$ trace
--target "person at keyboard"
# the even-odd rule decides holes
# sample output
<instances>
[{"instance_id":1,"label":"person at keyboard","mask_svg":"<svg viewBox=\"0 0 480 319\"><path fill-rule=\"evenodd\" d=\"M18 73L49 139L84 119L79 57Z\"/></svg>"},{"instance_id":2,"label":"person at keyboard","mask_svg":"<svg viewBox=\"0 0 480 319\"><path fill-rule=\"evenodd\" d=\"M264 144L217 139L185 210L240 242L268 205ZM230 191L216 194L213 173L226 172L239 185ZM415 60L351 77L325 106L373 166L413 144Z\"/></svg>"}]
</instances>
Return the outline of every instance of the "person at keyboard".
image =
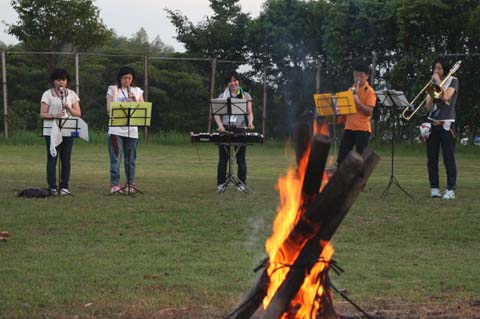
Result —
<instances>
[{"instance_id":1,"label":"person at keyboard","mask_svg":"<svg viewBox=\"0 0 480 319\"><path fill-rule=\"evenodd\" d=\"M244 91L240 85L240 81L238 73L235 71L228 73L225 79L225 84L227 87L224 92L218 98L236 98L245 99L247 102L247 115L215 115L215 120L218 127L218 131L222 133L235 133L241 131L245 131L245 127L253 131L254 127L253 122L254 118L252 110L252 99L250 94ZM217 191L222 192L225 190L226 172L231 149L230 145L219 144L219 158L217 170ZM237 187L239 191L244 191L246 187L247 170L246 157L246 145L234 145L238 170L237 174L241 184Z\"/></svg>"}]
</instances>

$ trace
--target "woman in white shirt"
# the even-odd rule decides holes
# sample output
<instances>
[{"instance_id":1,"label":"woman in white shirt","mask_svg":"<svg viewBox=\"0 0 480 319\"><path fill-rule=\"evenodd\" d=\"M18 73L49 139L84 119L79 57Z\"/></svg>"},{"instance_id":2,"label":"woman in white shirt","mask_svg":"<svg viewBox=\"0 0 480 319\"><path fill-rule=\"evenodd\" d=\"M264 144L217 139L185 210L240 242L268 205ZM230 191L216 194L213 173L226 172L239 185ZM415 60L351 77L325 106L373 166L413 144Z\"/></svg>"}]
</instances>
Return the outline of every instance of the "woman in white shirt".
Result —
<instances>
[{"instance_id":1,"label":"woman in white shirt","mask_svg":"<svg viewBox=\"0 0 480 319\"><path fill-rule=\"evenodd\" d=\"M110 193L122 193L122 189L120 186L120 165L122 154L124 154L124 161L126 180L125 191L131 193L135 191L134 183L135 177L135 171L136 149L138 141L138 127L135 126L125 127L109 127L108 133L109 137L108 141L109 145L110 165ZM143 102L143 90L134 86L135 74L134 70L129 67L122 67L119 71L117 77L116 84L108 87L107 96L107 112L110 113L110 102Z\"/></svg>"},{"instance_id":2,"label":"woman in white shirt","mask_svg":"<svg viewBox=\"0 0 480 319\"><path fill-rule=\"evenodd\" d=\"M50 75L51 88L43 93L41 100L40 116L42 120L52 120L58 118L65 118L69 116L80 117L81 113L79 102L79 98L75 92L67 88L70 77L68 73L65 69L57 69ZM70 166L71 155L74 139L74 137L63 137L61 144L56 147L57 154L59 155L61 163L60 190L60 195L70 195L71 193L68 188L71 167ZM57 156L53 157L50 152L50 136L46 136L47 158L47 180L50 191L52 195L57 195L56 170Z\"/></svg>"}]
</instances>

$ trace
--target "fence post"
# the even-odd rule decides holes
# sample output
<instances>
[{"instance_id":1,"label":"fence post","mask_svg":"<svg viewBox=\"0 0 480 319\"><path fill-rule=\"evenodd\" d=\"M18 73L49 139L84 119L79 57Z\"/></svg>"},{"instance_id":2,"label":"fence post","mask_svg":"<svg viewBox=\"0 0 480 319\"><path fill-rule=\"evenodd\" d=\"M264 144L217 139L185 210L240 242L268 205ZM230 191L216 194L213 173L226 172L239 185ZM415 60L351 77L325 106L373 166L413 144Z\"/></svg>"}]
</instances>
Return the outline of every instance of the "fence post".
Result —
<instances>
[{"instance_id":1,"label":"fence post","mask_svg":"<svg viewBox=\"0 0 480 319\"><path fill-rule=\"evenodd\" d=\"M80 82L79 65L79 54L77 51L75 54L75 69L76 75L75 73L76 79L76 92L79 97L80 97Z\"/></svg>"},{"instance_id":2,"label":"fence post","mask_svg":"<svg viewBox=\"0 0 480 319\"><path fill-rule=\"evenodd\" d=\"M210 103L211 99L213 99L215 92L215 78L217 62L217 58L215 58L212 60L211 69L211 82L210 95L210 99L208 109L209 110L208 113L209 114L208 119L208 133L211 133L211 128L212 116L210 108Z\"/></svg>"},{"instance_id":3,"label":"fence post","mask_svg":"<svg viewBox=\"0 0 480 319\"><path fill-rule=\"evenodd\" d=\"M375 88L375 82L374 84L375 79L377 62L377 53L374 51L372 51L372 59L371 66L370 83L373 88ZM372 116L373 123L372 124L373 138L377 137L378 131L378 110L376 114Z\"/></svg>"},{"instance_id":4,"label":"fence post","mask_svg":"<svg viewBox=\"0 0 480 319\"><path fill-rule=\"evenodd\" d=\"M147 101L149 100L149 89L148 72L148 57L146 54L144 57L144 100ZM146 125L144 128L144 134L145 142L148 142L148 128Z\"/></svg>"},{"instance_id":5,"label":"fence post","mask_svg":"<svg viewBox=\"0 0 480 319\"><path fill-rule=\"evenodd\" d=\"M377 59L377 54L374 50L372 53L372 66L371 70L370 81L371 85L374 85L375 77L376 73Z\"/></svg>"},{"instance_id":6,"label":"fence post","mask_svg":"<svg viewBox=\"0 0 480 319\"><path fill-rule=\"evenodd\" d=\"M3 50L1 55L2 65L2 78L3 94L4 114L3 118L4 124L4 133L5 139L8 139L8 107L7 96L7 92L6 61L6 52L7 51Z\"/></svg>"},{"instance_id":7,"label":"fence post","mask_svg":"<svg viewBox=\"0 0 480 319\"><path fill-rule=\"evenodd\" d=\"M317 61L318 61L317 64L316 82L316 87L315 91L318 95L320 93L321 81L322 62L322 55L320 55Z\"/></svg>"},{"instance_id":8,"label":"fence post","mask_svg":"<svg viewBox=\"0 0 480 319\"><path fill-rule=\"evenodd\" d=\"M264 137L265 141L267 137L266 131L267 111L267 68L268 67L264 66L263 83L263 102L262 121L262 133Z\"/></svg>"}]
</instances>

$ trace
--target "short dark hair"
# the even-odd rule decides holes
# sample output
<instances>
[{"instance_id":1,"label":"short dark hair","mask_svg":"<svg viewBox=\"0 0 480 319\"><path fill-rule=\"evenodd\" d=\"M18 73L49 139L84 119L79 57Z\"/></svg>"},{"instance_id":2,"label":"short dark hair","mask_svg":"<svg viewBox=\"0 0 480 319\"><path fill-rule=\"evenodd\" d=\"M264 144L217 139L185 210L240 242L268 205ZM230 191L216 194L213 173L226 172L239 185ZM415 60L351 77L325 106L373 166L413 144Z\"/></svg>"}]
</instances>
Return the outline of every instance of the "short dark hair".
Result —
<instances>
[{"instance_id":1,"label":"short dark hair","mask_svg":"<svg viewBox=\"0 0 480 319\"><path fill-rule=\"evenodd\" d=\"M232 71L228 73L225 78L225 85L229 85L228 84L231 80L233 78L237 79L235 80L240 80L239 75L236 71Z\"/></svg>"},{"instance_id":2,"label":"short dark hair","mask_svg":"<svg viewBox=\"0 0 480 319\"><path fill-rule=\"evenodd\" d=\"M359 72L363 72L367 74L371 73L370 72L370 68L369 65L363 62L353 63L352 66L353 70Z\"/></svg>"},{"instance_id":3,"label":"short dark hair","mask_svg":"<svg viewBox=\"0 0 480 319\"><path fill-rule=\"evenodd\" d=\"M51 73L50 78L50 82L53 86L53 82L56 80L63 79L67 80L67 83L70 82L70 76L67 70L63 69L56 69Z\"/></svg>"},{"instance_id":4,"label":"short dark hair","mask_svg":"<svg viewBox=\"0 0 480 319\"><path fill-rule=\"evenodd\" d=\"M132 86L135 80L135 72L132 68L124 66L125 67L121 67L117 75L116 82L117 86L120 87L121 85L121 78L125 75L129 74L132 75Z\"/></svg>"},{"instance_id":5,"label":"short dark hair","mask_svg":"<svg viewBox=\"0 0 480 319\"><path fill-rule=\"evenodd\" d=\"M435 69L435 65L438 63L442 66L444 74L445 77L450 71L451 66L450 65L447 61L447 60L442 57L438 56L440 57L435 58L432 64L432 71L433 73Z\"/></svg>"}]
</instances>

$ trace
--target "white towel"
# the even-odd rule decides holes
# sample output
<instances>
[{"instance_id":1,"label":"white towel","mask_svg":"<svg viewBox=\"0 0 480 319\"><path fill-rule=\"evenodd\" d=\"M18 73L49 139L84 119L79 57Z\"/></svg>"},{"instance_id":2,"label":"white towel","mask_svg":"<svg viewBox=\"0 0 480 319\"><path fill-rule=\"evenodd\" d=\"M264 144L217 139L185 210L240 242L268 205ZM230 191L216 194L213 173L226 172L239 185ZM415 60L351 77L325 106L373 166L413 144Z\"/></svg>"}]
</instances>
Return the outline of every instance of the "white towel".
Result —
<instances>
[{"instance_id":1,"label":"white towel","mask_svg":"<svg viewBox=\"0 0 480 319\"><path fill-rule=\"evenodd\" d=\"M52 157L56 157L57 155L56 147L61 144L63 140L61 132L55 119L54 121L53 119L50 137L50 153Z\"/></svg>"}]
</instances>

